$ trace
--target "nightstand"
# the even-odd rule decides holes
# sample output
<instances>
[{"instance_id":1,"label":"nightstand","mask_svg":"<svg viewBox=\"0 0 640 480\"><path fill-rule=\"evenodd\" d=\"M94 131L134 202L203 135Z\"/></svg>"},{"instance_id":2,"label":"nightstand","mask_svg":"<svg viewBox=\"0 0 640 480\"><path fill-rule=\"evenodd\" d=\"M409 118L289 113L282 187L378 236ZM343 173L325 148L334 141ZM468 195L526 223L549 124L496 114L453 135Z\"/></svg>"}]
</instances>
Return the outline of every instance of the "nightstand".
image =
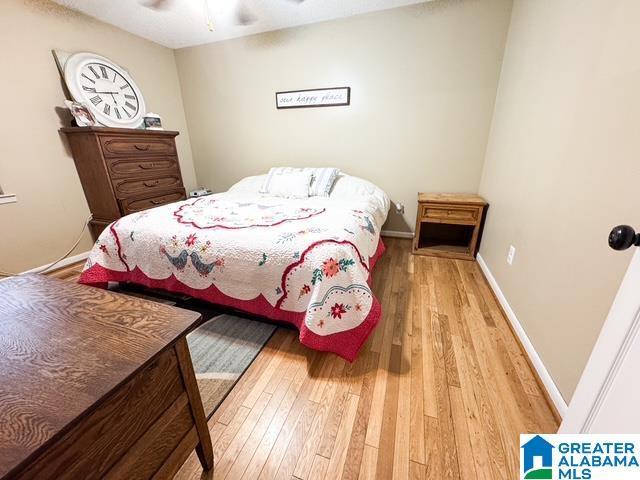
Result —
<instances>
[{"instance_id":1,"label":"nightstand","mask_svg":"<svg viewBox=\"0 0 640 480\"><path fill-rule=\"evenodd\" d=\"M482 197L472 194L422 193L418 193L418 207L413 249L413 254L435 256L459 259L474 260L480 244L484 216L488 205Z\"/></svg>"}]
</instances>

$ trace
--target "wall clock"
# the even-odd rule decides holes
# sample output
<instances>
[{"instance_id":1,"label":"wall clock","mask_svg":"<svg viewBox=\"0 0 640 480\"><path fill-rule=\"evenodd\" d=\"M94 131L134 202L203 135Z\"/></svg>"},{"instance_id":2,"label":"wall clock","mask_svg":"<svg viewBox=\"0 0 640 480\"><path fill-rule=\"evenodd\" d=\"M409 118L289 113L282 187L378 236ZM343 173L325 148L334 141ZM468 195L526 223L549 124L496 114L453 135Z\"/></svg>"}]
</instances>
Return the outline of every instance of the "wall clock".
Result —
<instances>
[{"instance_id":1,"label":"wall clock","mask_svg":"<svg viewBox=\"0 0 640 480\"><path fill-rule=\"evenodd\" d=\"M99 123L106 126L120 128L136 128L141 124L146 111L145 104L141 91L127 72L109 59L89 52L81 52L70 55L64 64L64 78L69 92L75 101L84 103L89 109Z\"/></svg>"}]
</instances>

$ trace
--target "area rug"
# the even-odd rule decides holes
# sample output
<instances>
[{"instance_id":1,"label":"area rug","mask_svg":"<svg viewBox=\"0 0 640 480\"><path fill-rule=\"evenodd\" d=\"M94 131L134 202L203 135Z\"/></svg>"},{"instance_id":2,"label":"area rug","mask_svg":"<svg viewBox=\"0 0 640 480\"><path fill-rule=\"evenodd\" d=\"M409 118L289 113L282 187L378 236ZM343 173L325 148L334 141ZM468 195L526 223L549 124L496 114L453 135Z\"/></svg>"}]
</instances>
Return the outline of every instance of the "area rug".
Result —
<instances>
[{"instance_id":1,"label":"area rug","mask_svg":"<svg viewBox=\"0 0 640 480\"><path fill-rule=\"evenodd\" d=\"M228 394L244 372L250 365L278 327L274 325L229 314L222 314L209 320L188 335L187 339L202 400L207 418L211 415Z\"/></svg>"},{"instance_id":2,"label":"area rug","mask_svg":"<svg viewBox=\"0 0 640 480\"><path fill-rule=\"evenodd\" d=\"M121 285L116 290L122 293L199 312L203 316L204 323L187 335L187 339L206 416L210 418L276 330L277 325L242 316L238 313L228 313L214 306L183 296L160 291L145 289L130 285Z\"/></svg>"}]
</instances>

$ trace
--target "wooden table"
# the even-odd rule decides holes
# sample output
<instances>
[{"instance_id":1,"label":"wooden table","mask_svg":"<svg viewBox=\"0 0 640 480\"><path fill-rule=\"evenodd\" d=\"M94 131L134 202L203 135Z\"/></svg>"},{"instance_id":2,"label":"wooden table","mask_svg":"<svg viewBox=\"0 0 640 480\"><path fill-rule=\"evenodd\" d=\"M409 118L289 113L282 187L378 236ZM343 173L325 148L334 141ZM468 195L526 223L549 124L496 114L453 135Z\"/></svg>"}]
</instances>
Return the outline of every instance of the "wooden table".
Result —
<instances>
[{"instance_id":1,"label":"wooden table","mask_svg":"<svg viewBox=\"0 0 640 480\"><path fill-rule=\"evenodd\" d=\"M469 260L475 259L480 243L482 226L486 209L488 204L482 197L474 194L425 193L418 193L418 206L413 248L413 254L436 256Z\"/></svg>"},{"instance_id":2,"label":"wooden table","mask_svg":"<svg viewBox=\"0 0 640 480\"><path fill-rule=\"evenodd\" d=\"M0 478L75 479L108 478L171 478L195 447L205 470L214 467L211 442L185 336L200 319L200 314L157 303L37 275L25 275L0 282Z\"/></svg>"}]
</instances>

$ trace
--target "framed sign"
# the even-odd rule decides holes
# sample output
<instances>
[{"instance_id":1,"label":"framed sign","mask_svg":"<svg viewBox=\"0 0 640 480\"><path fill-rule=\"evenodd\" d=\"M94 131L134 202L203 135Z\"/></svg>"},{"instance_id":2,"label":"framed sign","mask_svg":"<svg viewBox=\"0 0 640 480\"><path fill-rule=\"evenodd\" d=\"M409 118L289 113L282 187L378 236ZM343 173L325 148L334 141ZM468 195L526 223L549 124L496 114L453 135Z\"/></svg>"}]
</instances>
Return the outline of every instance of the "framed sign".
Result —
<instances>
[{"instance_id":1,"label":"framed sign","mask_svg":"<svg viewBox=\"0 0 640 480\"><path fill-rule=\"evenodd\" d=\"M324 107L335 106L345 106L350 104L350 87L338 87L334 88L313 89L290 91L276 92L276 106L278 109L299 108Z\"/></svg>"}]
</instances>

